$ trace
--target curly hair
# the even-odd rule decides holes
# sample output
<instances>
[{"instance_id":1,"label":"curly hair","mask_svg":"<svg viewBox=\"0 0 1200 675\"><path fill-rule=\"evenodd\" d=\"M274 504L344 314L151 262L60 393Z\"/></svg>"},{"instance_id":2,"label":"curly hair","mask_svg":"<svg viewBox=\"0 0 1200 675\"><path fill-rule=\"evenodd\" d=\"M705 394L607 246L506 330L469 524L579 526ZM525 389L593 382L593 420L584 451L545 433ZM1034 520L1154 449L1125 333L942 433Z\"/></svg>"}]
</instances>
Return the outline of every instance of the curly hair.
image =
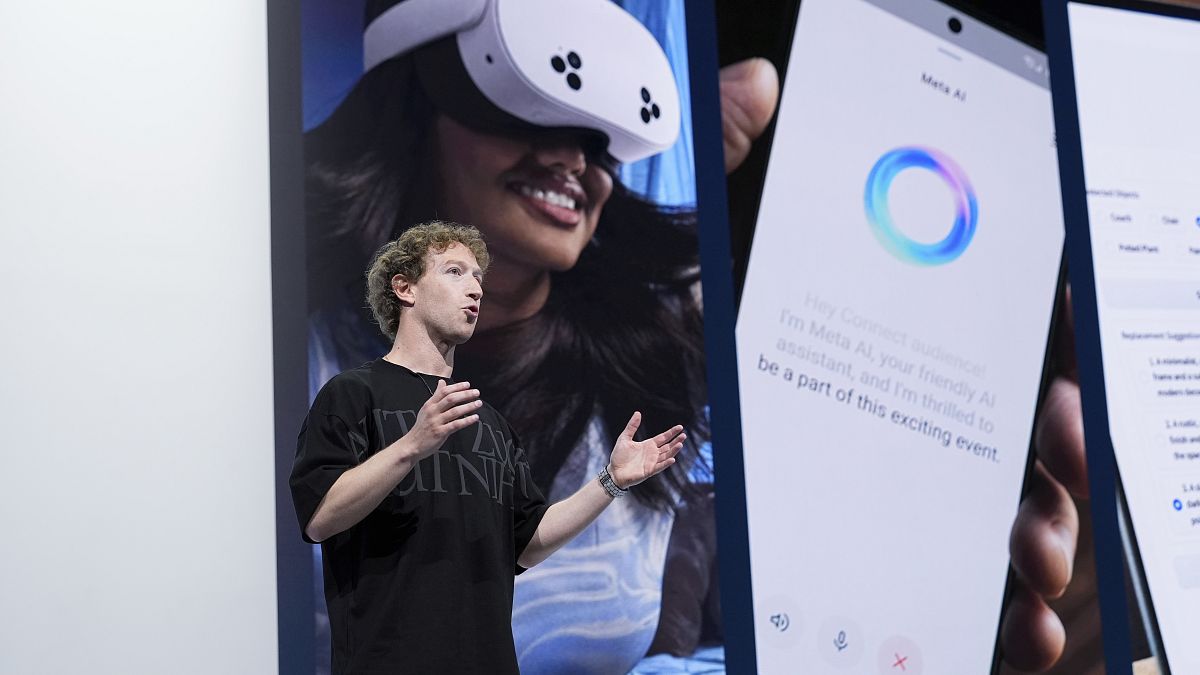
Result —
<instances>
[{"instance_id":1,"label":"curly hair","mask_svg":"<svg viewBox=\"0 0 1200 675\"><path fill-rule=\"evenodd\" d=\"M398 274L410 280L418 280L424 274L428 253L441 253L454 243L462 244L472 252L484 273L489 265L490 258L481 233L474 227L445 221L433 220L409 228L398 238L385 244L376 252L366 273L367 286L366 299L381 330L392 341L395 337L402 306L392 289L391 280Z\"/></svg>"}]
</instances>

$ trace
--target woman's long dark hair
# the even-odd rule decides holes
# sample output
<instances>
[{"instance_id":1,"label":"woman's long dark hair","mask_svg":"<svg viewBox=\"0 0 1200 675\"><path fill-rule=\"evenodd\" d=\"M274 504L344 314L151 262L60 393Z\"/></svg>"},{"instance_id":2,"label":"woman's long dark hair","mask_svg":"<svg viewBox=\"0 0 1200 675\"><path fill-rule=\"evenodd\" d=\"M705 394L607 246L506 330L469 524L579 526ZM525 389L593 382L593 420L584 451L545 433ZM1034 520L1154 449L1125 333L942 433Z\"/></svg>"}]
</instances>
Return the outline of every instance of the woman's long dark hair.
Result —
<instances>
[{"instance_id":1,"label":"woman's long dark hair","mask_svg":"<svg viewBox=\"0 0 1200 675\"><path fill-rule=\"evenodd\" d=\"M701 311L694 293L699 276L695 211L660 207L633 194L615 179L614 189L601 214L596 234L571 270L553 274L548 304L535 317L476 336L456 349L456 377L474 382L520 433L538 484L546 491L597 413L611 444L636 408L643 412L639 438L684 423L689 437L678 466L633 491L639 500L659 508L670 508L688 484L688 470L698 458L696 449L708 439ZM310 320L319 326L310 333L330 342L319 350L333 355L339 369L355 366L390 349L363 305L363 270L376 248L414 224L436 217L434 160L429 138L435 110L418 83L411 57L400 57L367 73L328 120L305 136Z\"/></svg>"}]
</instances>

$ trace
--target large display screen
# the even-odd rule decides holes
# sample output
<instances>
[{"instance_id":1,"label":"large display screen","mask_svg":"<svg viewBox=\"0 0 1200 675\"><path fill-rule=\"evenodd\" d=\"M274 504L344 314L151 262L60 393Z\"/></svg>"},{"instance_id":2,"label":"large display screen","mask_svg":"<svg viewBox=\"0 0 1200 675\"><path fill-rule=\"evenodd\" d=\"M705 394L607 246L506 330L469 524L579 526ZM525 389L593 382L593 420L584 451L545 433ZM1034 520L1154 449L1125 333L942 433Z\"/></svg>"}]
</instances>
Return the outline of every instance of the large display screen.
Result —
<instances>
[{"instance_id":1,"label":"large display screen","mask_svg":"<svg viewBox=\"0 0 1200 675\"><path fill-rule=\"evenodd\" d=\"M1122 485L1161 642L1171 673L1200 672L1200 644L1194 637L1200 621L1200 168L1200 135L1195 124L1200 105L1200 21L1069 2L1068 9L1109 428Z\"/></svg>"},{"instance_id":2,"label":"large display screen","mask_svg":"<svg viewBox=\"0 0 1200 675\"><path fill-rule=\"evenodd\" d=\"M516 577L511 623L522 673L617 673L723 667L724 642L716 577L716 527L700 263L704 221L725 232L724 219L705 221L698 206L697 188L707 170L723 183L719 161L696 170L692 107L692 50L712 50L712 40L693 39L683 0L622 0L613 4L625 32L599 33L596 42L540 40L544 32L505 33L506 50L546 50L535 62L565 96L603 84L626 86L637 124L665 125L674 144L641 160L620 164L595 143L593 129L530 127L544 102L507 102L509 117L473 77L460 50L475 24L364 71L364 28L395 3L354 0L303 0L300 11L304 139L304 215L278 229L306 241L308 385L312 396L336 373L380 357L391 348L364 304L364 272L375 249L419 222L436 218L477 226L492 253L475 334L455 350L454 378L471 382L516 429L540 489L555 503L595 480L633 409L643 412L645 430L685 425L689 439L680 463L605 510L584 532L545 561ZM483 5L503 18L529 11L530 2L412 2L412 21L397 23L392 41L418 40L438 10L454 18ZM315 673L329 671L330 624L326 614L321 549L311 555ZM642 80L645 63L607 70L643 38L660 49L673 79L661 87ZM608 8L605 0L581 0L561 6L563 16L576 19ZM715 101L697 106L698 116L716 114Z\"/></svg>"},{"instance_id":3,"label":"large display screen","mask_svg":"<svg viewBox=\"0 0 1200 675\"><path fill-rule=\"evenodd\" d=\"M737 337L757 658L761 673L796 672L797 664L812 663L812 672L841 668L863 673L984 673L990 668L1008 571L1007 541L1028 466L1028 453L1060 265L1063 235L1048 77L1043 53L942 4L922 1L803 0L800 9L737 325Z\"/></svg>"}]
</instances>

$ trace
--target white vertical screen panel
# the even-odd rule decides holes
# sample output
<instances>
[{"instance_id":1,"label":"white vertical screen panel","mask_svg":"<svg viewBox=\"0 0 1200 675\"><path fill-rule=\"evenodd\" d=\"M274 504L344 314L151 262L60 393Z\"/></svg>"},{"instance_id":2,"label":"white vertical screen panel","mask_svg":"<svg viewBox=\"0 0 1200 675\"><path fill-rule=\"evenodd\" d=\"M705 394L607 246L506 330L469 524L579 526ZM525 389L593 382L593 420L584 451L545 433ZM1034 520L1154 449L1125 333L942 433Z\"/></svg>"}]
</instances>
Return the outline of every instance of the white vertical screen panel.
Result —
<instances>
[{"instance_id":1,"label":"white vertical screen panel","mask_svg":"<svg viewBox=\"0 0 1200 675\"><path fill-rule=\"evenodd\" d=\"M277 669L276 648L266 4L241 0L195 2L56 0L0 3L0 356L4 363L0 388L0 673L272 673Z\"/></svg>"}]
</instances>

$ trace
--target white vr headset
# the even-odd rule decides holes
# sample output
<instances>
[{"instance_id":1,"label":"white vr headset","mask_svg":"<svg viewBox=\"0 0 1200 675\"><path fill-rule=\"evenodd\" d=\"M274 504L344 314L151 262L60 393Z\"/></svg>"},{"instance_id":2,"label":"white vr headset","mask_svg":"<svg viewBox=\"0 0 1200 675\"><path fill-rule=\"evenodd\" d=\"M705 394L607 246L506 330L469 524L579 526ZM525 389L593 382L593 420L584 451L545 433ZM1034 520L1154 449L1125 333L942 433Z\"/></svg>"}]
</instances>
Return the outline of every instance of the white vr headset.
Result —
<instances>
[{"instance_id":1,"label":"white vr headset","mask_svg":"<svg viewBox=\"0 0 1200 675\"><path fill-rule=\"evenodd\" d=\"M607 139L607 152L622 163L635 161L661 152L674 144L680 129L680 106L678 90L669 62L655 38L641 23L609 0L403 0L371 20L364 33L364 73L386 61L453 34L462 65L479 92L496 107L520 121L538 127L587 129L598 132Z\"/></svg>"}]
</instances>

